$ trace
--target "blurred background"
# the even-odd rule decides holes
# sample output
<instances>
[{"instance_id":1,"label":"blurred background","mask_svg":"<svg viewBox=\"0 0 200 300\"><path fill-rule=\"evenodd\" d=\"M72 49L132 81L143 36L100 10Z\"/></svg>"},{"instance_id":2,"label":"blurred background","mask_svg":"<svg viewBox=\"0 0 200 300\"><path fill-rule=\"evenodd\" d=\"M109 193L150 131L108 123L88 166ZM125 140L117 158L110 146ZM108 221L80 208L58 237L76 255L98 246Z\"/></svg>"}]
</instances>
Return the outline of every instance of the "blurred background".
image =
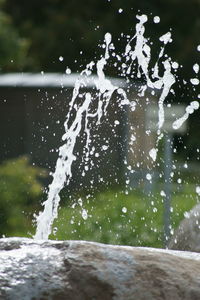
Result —
<instances>
[{"instance_id":1,"label":"blurred background","mask_svg":"<svg viewBox=\"0 0 200 300\"><path fill-rule=\"evenodd\" d=\"M200 0L169 0L165 1L157 0L126 0L106 0L66 1L60 0L28 1L0 0L0 71L2 75L13 73L65 73L67 68L78 75L88 62L99 59L102 52L101 46L106 32L110 32L117 51L122 52L125 44L120 34L134 36L137 14L147 14L149 19L146 28L146 37L151 39L153 48L152 59L156 60L160 50L159 37L171 30L173 42L166 47L166 53L181 66L176 73L177 80L173 88L175 93L167 98L168 103L188 105L192 100L198 100L200 93L200 88L191 84L190 79L197 76L193 69L194 64L200 64L200 52L196 50L200 42ZM86 239L112 243L161 247L163 243L163 211L162 180L154 188L145 187L127 192L127 187L121 183L92 191L77 190L73 193L63 192L59 219L55 224L52 238L67 239ZM23 138L24 124L19 122L23 108L21 103L30 97L30 90L20 91L12 83L6 86L0 83L1 138L0 157L1 161L0 172L0 234L8 236L30 236L34 233L33 214L41 210L41 203L45 200L47 187L50 181L49 172L53 170L52 164L44 163L45 157L38 159L36 164L31 157L31 150L25 151ZM173 196L171 206L171 230L173 230L184 216L184 212L194 206L199 201L199 195L196 191L200 177L199 161L200 149L200 130L199 111L190 116L187 126L187 131L181 135L173 135L173 160L175 168L175 175L171 187ZM34 93L31 89L32 99L36 99L30 110L35 110L37 105L38 111L46 107L46 111L50 112L49 98L53 99L56 93L50 92L43 88L42 93L37 86ZM37 134L43 136L48 128L48 124L39 125L43 120L37 119ZM161 168L164 163L164 146L161 142L159 160ZM56 113L55 121L61 121L65 112L63 108ZM111 64L106 71L107 75L117 77L115 70ZM160 16L160 23L155 25L152 19L156 16ZM30 112L23 111L23 115L29 119ZM15 139L15 129L22 139ZM48 140L44 146L48 148ZM57 106L61 107L58 99ZM58 130L62 130L62 123ZM160 175L162 170L157 169Z\"/></svg>"}]
</instances>

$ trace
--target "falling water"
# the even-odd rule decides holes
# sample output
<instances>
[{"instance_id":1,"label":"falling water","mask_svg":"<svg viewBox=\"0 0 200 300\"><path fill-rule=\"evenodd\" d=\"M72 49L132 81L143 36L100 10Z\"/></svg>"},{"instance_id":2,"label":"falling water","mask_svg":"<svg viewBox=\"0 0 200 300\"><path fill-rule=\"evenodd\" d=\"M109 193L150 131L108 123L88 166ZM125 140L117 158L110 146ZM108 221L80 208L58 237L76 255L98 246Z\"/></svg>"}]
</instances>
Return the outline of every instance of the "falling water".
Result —
<instances>
[{"instance_id":1,"label":"falling water","mask_svg":"<svg viewBox=\"0 0 200 300\"><path fill-rule=\"evenodd\" d=\"M92 119L97 125L101 123L103 117L106 115L109 102L114 92L120 96L120 106L130 106L133 111L137 103L129 100L125 89L113 84L105 75L105 68L109 63L112 58L116 60L115 66L117 70L120 70L119 75L124 77L128 88L130 79L139 78L144 78L145 83L141 87L138 96L140 97L144 96L147 89L151 89L153 93L159 90L158 109L157 142L162 138L162 134L161 130L164 122L164 103L166 98L171 91L172 86L175 82L175 77L172 71L177 68L177 64L170 59L165 53L165 46L172 41L170 31L160 37L161 48L156 62L152 69L150 40L145 37L145 24L148 20L147 15L138 15L135 34L132 38L127 37L127 44L123 53L121 54L116 53L111 34L106 32L103 47L104 49L104 54L97 62L91 61L81 73L79 78L75 84L69 110L64 125L65 132L62 138L64 143L59 149L59 154L52 182L50 185L47 199L44 203L44 210L37 218L37 227L35 239L47 239L51 232L53 221L57 217L60 198L59 194L65 185L68 185L72 176L72 165L76 158L74 149L81 130L84 130L86 137L84 148L86 153L85 158L86 170L89 160L91 137L89 125ZM186 109L184 116L175 121L172 126L177 130L182 124L194 110L198 109L199 106L197 101L193 101ZM96 98L89 92L85 92L86 88L92 81L96 89ZM149 153L150 158L155 162L158 149L152 148ZM154 24L159 23L159 17L154 17ZM98 101L96 106L92 105L94 101ZM158 68L162 63L162 71ZM93 76L96 69L97 76ZM137 65L137 71L135 71L135 65ZM194 68L196 73L197 67Z\"/></svg>"}]
</instances>

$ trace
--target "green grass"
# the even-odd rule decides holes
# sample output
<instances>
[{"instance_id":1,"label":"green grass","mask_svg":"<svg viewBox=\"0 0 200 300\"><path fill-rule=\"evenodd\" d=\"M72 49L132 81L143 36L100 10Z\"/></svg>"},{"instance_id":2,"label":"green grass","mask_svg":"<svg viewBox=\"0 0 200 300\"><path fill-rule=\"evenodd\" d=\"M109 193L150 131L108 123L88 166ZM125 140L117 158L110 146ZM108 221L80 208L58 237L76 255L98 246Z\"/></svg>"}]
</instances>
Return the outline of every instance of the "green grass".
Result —
<instances>
[{"instance_id":1,"label":"green grass","mask_svg":"<svg viewBox=\"0 0 200 300\"><path fill-rule=\"evenodd\" d=\"M66 197L63 190L61 194L61 200L58 219L54 221L53 233L49 238L61 240L87 240L105 243L138 246L163 247L163 198L160 194L162 187L161 182L156 188L152 196L146 196L141 188L127 194L119 190L117 191L113 190L97 193L93 196L90 195L86 196L71 195L71 197ZM41 199L45 196L42 192L42 185L39 179L47 174L42 169L31 166L27 157L20 157L20 158L4 162L0 167L0 236L25 236L30 237L34 235L35 229L33 226L33 213L38 214L39 206ZM181 184L174 184L173 189L171 207L171 219L172 229L177 227L184 216L184 212L189 211L199 200L195 190L195 184L187 184L184 179Z\"/></svg>"},{"instance_id":2,"label":"green grass","mask_svg":"<svg viewBox=\"0 0 200 300\"><path fill-rule=\"evenodd\" d=\"M134 246L163 247L163 199L160 195L160 191L149 197L139 192L131 192L127 195L121 191L115 192L110 191L97 194L95 197L73 197L74 201L65 199L64 204L59 211L59 217L54 223L54 232L51 236L52 239L64 240L68 239L79 240L87 240L105 243L129 245ZM190 185L184 185L180 191L174 190L171 205L171 219L172 229L175 228L184 217L184 212L190 210L198 201L194 186Z\"/></svg>"}]
</instances>

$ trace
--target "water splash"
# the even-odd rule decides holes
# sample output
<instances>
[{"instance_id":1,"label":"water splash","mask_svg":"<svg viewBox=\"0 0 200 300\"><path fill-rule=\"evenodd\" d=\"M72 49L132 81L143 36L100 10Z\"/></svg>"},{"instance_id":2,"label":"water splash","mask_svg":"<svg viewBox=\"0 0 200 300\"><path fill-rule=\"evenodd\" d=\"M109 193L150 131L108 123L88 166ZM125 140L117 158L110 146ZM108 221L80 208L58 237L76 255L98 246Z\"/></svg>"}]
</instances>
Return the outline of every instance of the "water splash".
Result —
<instances>
[{"instance_id":1,"label":"water splash","mask_svg":"<svg viewBox=\"0 0 200 300\"><path fill-rule=\"evenodd\" d=\"M57 218L57 215L60 198L59 194L65 184L69 184L70 179L72 176L72 165L76 158L74 151L77 139L82 129L82 124L85 123L84 128L86 135L86 145L85 143L86 156L85 160L88 161L89 157L90 133L89 120L95 118L98 125L101 121L102 116L106 114L106 110L113 92L119 88L113 85L109 79L107 79L104 73L104 68L110 56L109 49L111 42L111 36L108 32L105 36L105 54L96 64L98 78L94 80L91 76L95 63L93 62L87 65L85 70L81 74L80 79L75 84L71 101L69 105L69 111L67 115L65 123L64 122L65 133L61 139L66 143L59 148L59 156L56 165L55 171L53 175L53 180L49 187L48 197L44 204L44 210L37 218L37 229L34 239L48 239L54 219ZM93 113L92 105L95 98L93 98L90 92L82 92L80 88L87 86L92 79L94 81L98 95L98 103L97 110ZM75 117L71 125L71 117L75 109L76 112ZM120 90L120 94L126 99L126 93ZM82 104L80 104L80 98L83 98Z\"/></svg>"},{"instance_id":2,"label":"water splash","mask_svg":"<svg viewBox=\"0 0 200 300\"><path fill-rule=\"evenodd\" d=\"M72 165L76 158L74 151L76 143L81 131L84 130L86 137L84 148L85 150L85 160L86 168L89 161L90 147L91 141L90 124L91 120L95 121L97 127L101 123L102 119L107 113L107 108L114 91L120 96L120 106L129 106L133 112L137 102L129 100L125 89L114 84L106 77L105 68L109 63L110 59L116 59L115 65L120 76L124 77L127 87L130 80L135 78L142 79L143 83L139 90L138 97L143 97L148 88L154 93L159 90L158 108L159 106L157 134L159 142L162 136L161 131L164 121L164 102L171 90L172 85L175 83L175 77L172 72L176 63L172 61L170 57L164 55L166 45L172 41L170 31L163 35L159 39L162 45L156 62L152 69L151 54L151 45L150 40L145 37L145 24L148 20L147 15L138 15L135 35L131 38L127 36L127 44L122 54L115 53L115 48L112 42L112 37L110 33L106 33L103 46L105 50L104 54L97 62L91 61L80 74L80 78L76 81L71 101L70 100L69 109L64 126L65 132L62 138L65 143L59 148L59 154L52 182L49 187L48 197L44 204L44 210L37 218L37 229L34 239L48 239L54 219L57 218L57 213L60 200L59 194L64 185L68 185L72 176ZM92 81L96 88L95 97L91 93L85 91ZM155 162L157 152L157 148L152 148L148 154ZM185 116L181 120L175 121L174 126L179 126L181 122L185 120ZM155 24L160 22L159 16L154 18ZM83 209L83 218L87 219L87 212ZM163 67L163 72L158 68L161 63ZM98 103L95 107L93 104L94 101ZM135 65L137 65L137 69L135 72ZM94 75L96 69L97 76ZM197 72L197 65L195 68ZM186 114L191 113L187 111Z\"/></svg>"},{"instance_id":3,"label":"water splash","mask_svg":"<svg viewBox=\"0 0 200 300\"><path fill-rule=\"evenodd\" d=\"M175 130L179 129L188 118L190 114L193 114L195 110L199 109L199 102L197 101L193 101L186 107L185 112L185 113L181 118L177 119L174 123L173 121L173 125L172 125Z\"/></svg>"}]
</instances>

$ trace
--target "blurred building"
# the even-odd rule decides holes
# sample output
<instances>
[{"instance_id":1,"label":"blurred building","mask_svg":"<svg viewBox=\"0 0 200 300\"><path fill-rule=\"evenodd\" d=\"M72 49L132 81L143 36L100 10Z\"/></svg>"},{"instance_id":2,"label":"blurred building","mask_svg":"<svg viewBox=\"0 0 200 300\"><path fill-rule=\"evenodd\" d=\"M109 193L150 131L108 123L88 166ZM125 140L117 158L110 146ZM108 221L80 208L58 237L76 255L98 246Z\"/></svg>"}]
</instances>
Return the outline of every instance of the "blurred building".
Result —
<instances>
[{"instance_id":1,"label":"blurred building","mask_svg":"<svg viewBox=\"0 0 200 300\"><path fill-rule=\"evenodd\" d=\"M53 171L55 167L56 160L58 156L58 149L63 143L61 138L64 133L64 122L69 109L69 103L72 97L73 90L75 83L78 78L77 74L66 75L51 73L43 74L18 73L10 74L0 75L0 161L26 154L30 155L33 164L43 167ZM128 177L131 173L133 182L141 173L151 167L152 161L149 156L149 150L155 145L155 136L146 130L146 123L145 112L150 102L154 101L154 97L148 90L143 97L137 95L141 85L134 83L128 85L124 80L110 78L113 84L126 90L129 98L136 105L131 108L119 105L120 101L118 93L114 93L107 109L107 114L99 125L91 124L91 143L90 147L91 151L91 162L89 166L89 171L85 172L85 156L84 143L86 139L86 134L82 130L78 139L75 151L77 158L73 165L73 171L75 175L71 182L72 188L88 187L92 185L111 184L119 184L123 182L125 173ZM84 90L89 90L96 98L95 91L94 80L88 83Z\"/></svg>"}]
</instances>

